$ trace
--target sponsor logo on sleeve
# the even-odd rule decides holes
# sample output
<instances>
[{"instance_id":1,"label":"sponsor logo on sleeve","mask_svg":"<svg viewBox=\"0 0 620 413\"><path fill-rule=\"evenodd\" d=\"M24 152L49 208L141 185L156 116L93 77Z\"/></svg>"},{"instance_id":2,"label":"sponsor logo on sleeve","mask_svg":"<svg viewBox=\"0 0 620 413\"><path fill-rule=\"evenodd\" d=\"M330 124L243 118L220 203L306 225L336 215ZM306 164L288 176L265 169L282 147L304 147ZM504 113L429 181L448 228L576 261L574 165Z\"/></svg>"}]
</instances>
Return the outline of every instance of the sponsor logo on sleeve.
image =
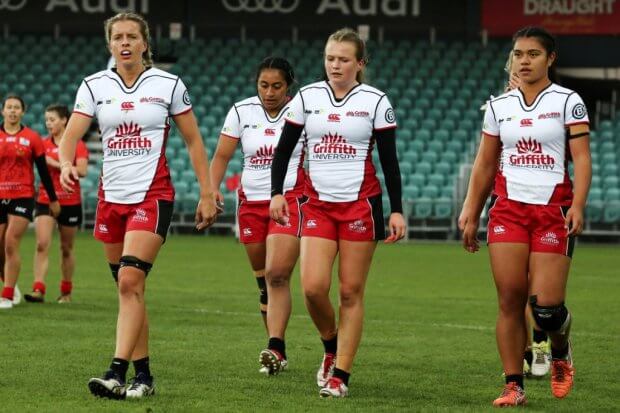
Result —
<instances>
[{"instance_id":1,"label":"sponsor logo on sleeve","mask_svg":"<svg viewBox=\"0 0 620 413\"><path fill-rule=\"evenodd\" d=\"M573 107L572 112L572 116L576 119L583 119L587 115L587 111L585 105L581 103L579 103Z\"/></svg>"},{"instance_id":2,"label":"sponsor logo on sleeve","mask_svg":"<svg viewBox=\"0 0 620 413\"><path fill-rule=\"evenodd\" d=\"M190 99L188 90L185 90L183 94L183 95L182 99L184 104L188 106L191 105L191 101Z\"/></svg>"},{"instance_id":3,"label":"sponsor logo on sleeve","mask_svg":"<svg viewBox=\"0 0 620 413\"><path fill-rule=\"evenodd\" d=\"M394 123L396 119L395 118L395 114L393 109L391 108L390 108L386 110L385 114L385 118L386 122L390 123Z\"/></svg>"}]
</instances>

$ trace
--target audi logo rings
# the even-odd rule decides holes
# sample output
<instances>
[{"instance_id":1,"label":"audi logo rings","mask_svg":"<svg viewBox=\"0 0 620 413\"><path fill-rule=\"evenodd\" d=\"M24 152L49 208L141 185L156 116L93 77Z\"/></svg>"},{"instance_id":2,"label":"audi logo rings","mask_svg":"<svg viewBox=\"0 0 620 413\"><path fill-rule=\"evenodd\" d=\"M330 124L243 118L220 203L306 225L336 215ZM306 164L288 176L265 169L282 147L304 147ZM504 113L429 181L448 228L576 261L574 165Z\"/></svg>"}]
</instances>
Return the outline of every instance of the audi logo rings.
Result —
<instances>
[{"instance_id":1,"label":"audi logo rings","mask_svg":"<svg viewBox=\"0 0 620 413\"><path fill-rule=\"evenodd\" d=\"M0 0L0 10L16 11L21 9L26 5L27 1L28 0Z\"/></svg>"},{"instance_id":2,"label":"audi logo rings","mask_svg":"<svg viewBox=\"0 0 620 413\"><path fill-rule=\"evenodd\" d=\"M299 6L300 0L222 0L222 4L227 11L234 12L245 12L254 13L258 12L269 13L281 13L285 14L293 12Z\"/></svg>"}]
</instances>

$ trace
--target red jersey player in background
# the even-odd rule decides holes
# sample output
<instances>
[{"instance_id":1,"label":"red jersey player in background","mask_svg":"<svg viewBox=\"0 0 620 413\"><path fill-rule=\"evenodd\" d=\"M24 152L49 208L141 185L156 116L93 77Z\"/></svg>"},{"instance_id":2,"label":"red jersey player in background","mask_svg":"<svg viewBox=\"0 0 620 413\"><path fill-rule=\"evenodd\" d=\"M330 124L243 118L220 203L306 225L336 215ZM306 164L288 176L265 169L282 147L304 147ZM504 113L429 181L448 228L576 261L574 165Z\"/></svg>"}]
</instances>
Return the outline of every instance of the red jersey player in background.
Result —
<instances>
[{"instance_id":1,"label":"red jersey player in background","mask_svg":"<svg viewBox=\"0 0 620 413\"><path fill-rule=\"evenodd\" d=\"M271 165L274 150L279 140L290 98L288 94L295 80L293 69L287 60L279 57L267 57L260 63L256 75L258 95L236 102L227 115L211 165L211 176L214 188L219 188L227 165L234 154L237 146L241 142L244 159L239 197L238 216L240 239L244 245L260 290L260 307L269 337L267 348L260 353L261 372L270 375L279 373L288 363L285 346L285 331L291 312L291 297L289 281L299 254L300 217L299 206L303 202L302 195L305 178L303 167L304 141L299 141L288 167L285 189L291 215L288 225L281 225L270 219L269 204L271 196ZM223 202L223 196L218 192L218 198Z\"/></svg>"},{"instance_id":2,"label":"red jersey player in background","mask_svg":"<svg viewBox=\"0 0 620 413\"><path fill-rule=\"evenodd\" d=\"M73 164L77 143L86 132L94 116L98 119L104 151L94 236L103 243L106 257L113 275L117 281L119 303L115 355L105 375L89 379L88 386L93 395L112 399L141 398L154 394L154 384L150 369L149 348L149 327L145 301L146 278L166 237L173 212L174 190L165 154L165 146L172 118L184 138L200 189L200 199L196 211L196 229L201 230L211 225L216 219L215 195L211 187L207 156L193 111L188 91L179 77L152 66L148 23L135 13L120 13L105 21L105 32L107 45L116 62L116 67L86 77L78 89L75 106L60 145L61 184L70 192L79 174ZM128 388L125 381L130 359L133 363L136 374Z\"/></svg>"},{"instance_id":3,"label":"red jersey player in background","mask_svg":"<svg viewBox=\"0 0 620 413\"><path fill-rule=\"evenodd\" d=\"M321 397L347 397L349 377L362 334L364 306L364 289L377 241L386 238L380 185L372 160L372 149L377 145L390 201L389 234L385 242L394 242L404 237L407 225L402 214L401 179L396 150L396 121L393 109L385 93L362 82L367 59L365 43L352 29L343 29L331 34L326 44L324 54L325 80L302 87L291 102L272 166L272 197L269 214L279 223L286 224L289 218L289 205L283 194L283 184L290 157L303 131L307 134L309 170L304 193L309 199L301 207L303 219L300 257L301 281L307 308L323 342L324 356L316 377ZM333 267L338 254L339 312L338 323L329 296Z\"/></svg>"},{"instance_id":4,"label":"red jersey player in background","mask_svg":"<svg viewBox=\"0 0 620 413\"><path fill-rule=\"evenodd\" d=\"M459 226L463 231L463 245L468 252L476 252L479 247L476 237L480 214L495 179L489 217L487 238L492 270L498 295L499 311L496 327L497 342L504 370L506 383L502 394L492 403L496 406L513 406L527 403L523 386L523 352L526 342L526 327L524 309L528 297L534 319L539 328L547 332L551 342L551 393L558 398L566 397L572 388L574 371L569 338L571 315L565 305L567 280L575 238L583 230L583 213L591 179L591 161L589 145L589 123L585 106L577 93L554 84L550 78L557 56L555 39L544 29L528 27L520 30L513 37L513 58L521 83L519 87L491 100L486 111L481 142L471 175L468 192L459 220ZM568 172L568 162L571 158L574 164L574 187Z\"/></svg>"},{"instance_id":5,"label":"red jersey player in background","mask_svg":"<svg viewBox=\"0 0 620 413\"><path fill-rule=\"evenodd\" d=\"M23 99L16 95L9 95L4 100L2 106L3 122L0 126L0 239L4 241L4 285L0 302L0 309L9 309L13 307L14 293L21 265L19 250L21 239L32 219L35 194L33 164L36 165L42 183L50 195L50 211L56 217L60 212L60 207L46 163L44 147L40 136L33 130L21 124L21 121L26 109Z\"/></svg>"},{"instance_id":6,"label":"red jersey player in background","mask_svg":"<svg viewBox=\"0 0 620 413\"><path fill-rule=\"evenodd\" d=\"M73 250L74 239L82 221L81 191L78 180L72 193L65 191L60 184L60 164L58 154L58 147L70 115L67 105L54 104L47 107L45 113L45 121L49 136L42 142L45 149L47 163L58 199L62 208L57 218L51 215L49 205L49 196L42 184L39 188L35 208L35 221L36 247L34 261L34 281L31 294L25 294L24 298L30 302L43 302L46 290L45 279L48 271L49 257L49 248L52 238L54 229L57 225L60 236L61 264L62 279L60 283L60 295L57 301L61 303L71 302L72 282L75 265ZM74 165L80 177L86 176L88 163L88 150L82 140L77 143Z\"/></svg>"}]
</instances>

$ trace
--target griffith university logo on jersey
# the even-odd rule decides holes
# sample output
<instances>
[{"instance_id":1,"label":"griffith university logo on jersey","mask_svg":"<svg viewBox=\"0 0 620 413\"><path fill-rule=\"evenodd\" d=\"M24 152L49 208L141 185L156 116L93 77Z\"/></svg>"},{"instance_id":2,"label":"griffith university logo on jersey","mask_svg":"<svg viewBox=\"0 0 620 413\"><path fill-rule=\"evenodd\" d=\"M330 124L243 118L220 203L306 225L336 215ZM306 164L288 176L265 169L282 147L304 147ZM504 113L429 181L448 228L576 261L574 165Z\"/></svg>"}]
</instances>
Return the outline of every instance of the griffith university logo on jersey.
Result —
<instances>
[{"instance_id":1,"label":"griffith university logo on jersey","mask_svg":"<svg viewBox=\"0 0 620 413\"><path fill-rule=\"evenodd\" d=\"M141 127L133 122L128 123L130 124L124 123L116 127L116 135L108 140L107 147L107 156L120 156L122 157L135 156L149 154L152 148L152 143L149 138L141 136Z\"/></svg>"},{"instance_id":2,"label":"griffith university logo on jersey","mask_svg":"<svg viewBox=\"0 0 620 413\"><path fill-rule=\"evenodd\" d=\"M530 137L526 140L523 136L517 143L516 146L518 154L512 154L509 158L510 165L520 167L539 169L554 169L555 161L553 157L543 153L542 144L534 139Z\"/></svg>"},{"instance_id":3,"label":"griffith university logo on jersey","mask_svg":"<svg viewBox=\"0 0 620 413\"><path fill-rule=\"evenodd\" d=\"M321 138L321 142L314 145L312 151L313 151L312 155L313 159L322 160L344 160L355 159L356 154L356 150L352 145L348 144L346 139L342 136L336 133L333 134L329 133Z\"/></svg>"},{"instance_id":4,"label":"griffith university logo on jersey","mask_svg":"<svg viewBox=\"0 0 620 413\"><path fill-rule=\"evenodd\" d=\"M273 145L264 145L257 150L255 155L250 158L249 163L249 168L256 170L260 170L269 169L273 161L274 154L274 150Z\"/></svg>"}]
</instances>

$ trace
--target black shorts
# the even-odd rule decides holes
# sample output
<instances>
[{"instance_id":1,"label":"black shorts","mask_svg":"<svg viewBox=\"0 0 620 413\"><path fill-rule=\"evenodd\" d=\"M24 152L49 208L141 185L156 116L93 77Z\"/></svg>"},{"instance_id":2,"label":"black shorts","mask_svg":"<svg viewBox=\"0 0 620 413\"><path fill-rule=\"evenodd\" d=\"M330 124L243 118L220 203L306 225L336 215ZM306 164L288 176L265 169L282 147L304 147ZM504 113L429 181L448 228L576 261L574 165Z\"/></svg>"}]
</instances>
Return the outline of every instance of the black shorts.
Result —
<instances>
[{"instance_id":1,"label":"black shorts","mask_svg":"<svg viewBox=\"0 0 620 413\"><path fill-rule=\"evenodd\" d=\"M22 217L32 221L33 217L34 202L34 198L17 198L13 199L0 199L0 225L8 223L8 215L13 215Z\"/></svg>"},{"instance_id":2,"label":"black shorts","mask_svg":"<svg viewBox=\"0 0 620 413\"><path fill-rule=\"evenodd\" d=\"M61 210L59 215L56 219L59 225L71 227L76 226L81 226L83 216L81 203L76 205L69 205L61 206ZM39 216L50 216L52 215L49 208L49 204L43 204L37 202L36 205L34 214L35 218Z\"/></svg>"}]
</instances>

